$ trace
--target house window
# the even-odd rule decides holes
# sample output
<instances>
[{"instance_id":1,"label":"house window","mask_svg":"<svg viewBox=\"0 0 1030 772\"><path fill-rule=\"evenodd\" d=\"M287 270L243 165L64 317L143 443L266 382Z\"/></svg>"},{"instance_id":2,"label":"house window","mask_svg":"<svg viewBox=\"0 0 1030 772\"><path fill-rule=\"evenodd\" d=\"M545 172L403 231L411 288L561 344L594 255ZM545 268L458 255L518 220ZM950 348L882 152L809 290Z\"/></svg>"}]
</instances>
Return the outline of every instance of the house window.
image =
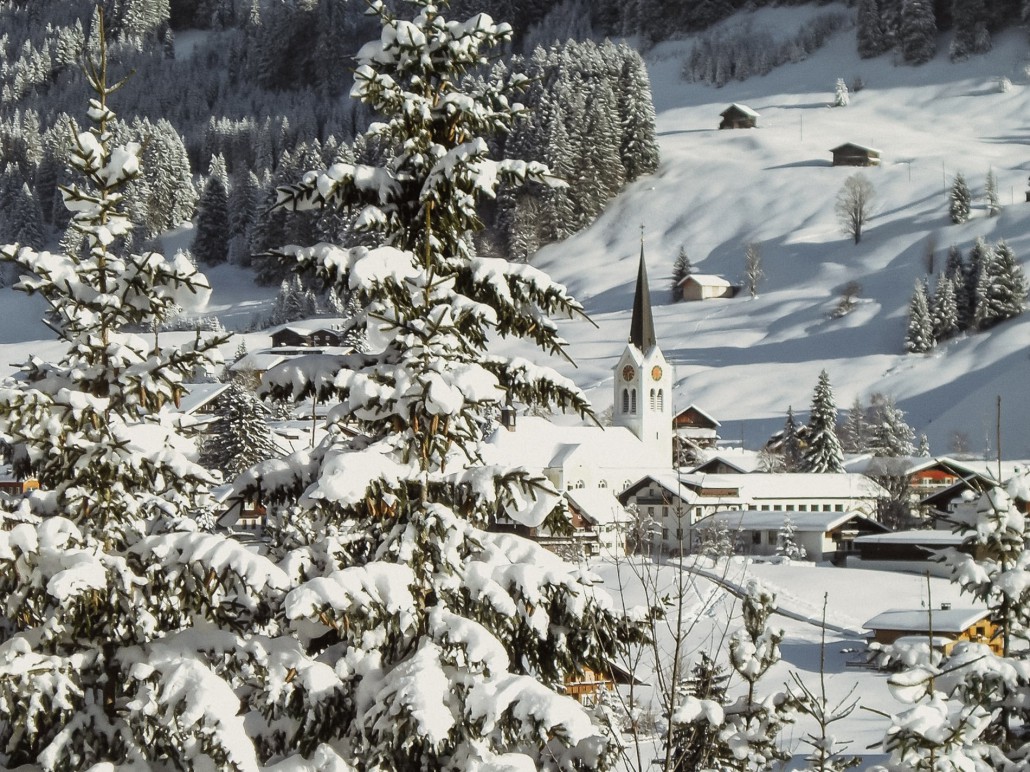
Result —
<instances>
[{"instance_id":1,"label":"house window","mask_svg":"<svg viewBox=\"0 0 1030 772\"><path fill-rule=\"evenodd\" d=\"M803 504L799 505L798 506L798 511L803 512L809 511L808 510L807 505Z\"/></svg>"},{"instance_id":2,"label":"house window","mask_svg":"<svg viewBox=\"0 0 1030 772\"><path fill-rule=\"evenodd\" d=\"M794 505L790 504L786 505L786 511L791 512L793 512L795 509Z\"/></svg>"},{"instance_id":3,"label":"house window","mask_svg":"<svg viewBox=\"0 0 1030 772\"><path fill-rule=\"evenodd\" d=\"M782 511L782 505L778 504L774 505L773 506L773 511Z\"/></svg>"},{"instance_id":4,"label":"house window","mask_svg":"<svg viewBox=\"0 0 1030 772\"><path fill-rule=\"evenodd\" d=\"M764 504L760 506L760 511L768 511L770 510L770 506L768 504Z\"/></svg>"},{"instance_id":5,"label":"house window","mask_svg":"<svg viewBox=\"0 0 1030 772\"><path fill-rule=\"evenodd\" d=\"M827 512L828 512L832 511L832 506L829 504L823 504L822 507L822 511Z\"/></svg>"},{"instance_id":6,"label":"house window","mask_svg":"<svg viewBox=\"0 0 1030 772\"><path fill-rule=\"evenodd\" d=\"M664 411L664 393L662 389L659 389L657 393L657 409L660 411Z\"/></svg>"},{"instance_id":7,"label":"house window","mask_svg":"<svg viewBox=\"0 0 1030 772\"><path fill-rule=\"evenodd\" d=\"M678 541L682 541L683 539L683 529L681 528L677 528L676 531L676 540Z\"/></svg>"},{"instance_id":8,"label":"house window","mask_svg":"<svg viewBox=\"0 0 1030 772\"><path fill-rule=\"evenodd\" d=\"M751 535L753 544L761 544L761 531L754 531Z\"/></svg>"},{"instance_id":9,"label":"house window","mask_svg":"<svg viewBox=\"0 0 1030 772\"><path fill-rule=\"evenodd\" d=\"M649 405L652 412L656 410L656 393L654 389L651 389L649 393Z\"/></svg>"},{"instance_id":10,"label":"house window","mask_svg":"<svg viewBox=\"0 0 1030 772\"><path fill-rule=\"evenodd\" d=\"M627 389L623 389L622 394L622 413L629 413L629 392Z\"/></svg>"},{"instance_id":11,"label":"house window","mask_svg":"<svg viewBox=\"0 0 1030 772\"><path fill-rule=\"evenodd\" d=\"M668 539L669 530L667 527L662 529L662 538L664 539Z\"/></svg>"},{"instance_id":12,"label":"house window","mask_svg":"<svg viewBox=\"0 0 1030 772\"><path fill-rule=\"evenodd\" d=\"M778 540L778 531L771 530L767 532L768 544L776 544Z\"/></svg>"},{"instance_id":13,"label":"house window","mask_svg":"<svg viewBox=\"0 0 1030 772\"><path fill-rule=\"evenodd\" d=\"M844 510L844 505L842 504L838 504L834 506L834 511L841 512L845 511Z\"/></svg>"},{"instance_id":14,"label":"house window","mask_svg":"<svg viewBox=\"0 0 1030 772\"><path fill-rule=\"evenodd\" d=\"M598 485L598 487L602 489L606 489L608 488L608 484L606 480L601 480Z\"/></svg>"},{"instance_id":15,"label":"house window","mask_svg":"<svg viewBox=\"0 0 1030 772\"><path fill-rule=\"evenodd\" d=\"M585 488L585 484L583 480L576 480L572 487L574 489L581 489Z\"/></svg>"},{"instance_id":16,"label":"house window","mask_svg":"<svg viewBox=\"0 0 1030 772\"><path fill-rule=\"evenodd\" d=\"M636 389L632 389L630 395L630 412L635 415L637 411L637 394Z\"/></svg>"}]
</instances>

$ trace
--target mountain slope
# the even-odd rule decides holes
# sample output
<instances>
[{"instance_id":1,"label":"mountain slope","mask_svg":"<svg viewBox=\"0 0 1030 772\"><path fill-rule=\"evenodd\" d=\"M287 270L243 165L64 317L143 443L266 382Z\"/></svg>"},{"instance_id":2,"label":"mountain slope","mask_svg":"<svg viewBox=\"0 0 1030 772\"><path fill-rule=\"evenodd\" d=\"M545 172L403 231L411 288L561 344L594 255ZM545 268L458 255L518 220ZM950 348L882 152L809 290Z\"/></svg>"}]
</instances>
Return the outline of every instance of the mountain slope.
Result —
<instances>
[{"instance_id":1,"label":"mountain slope","mask_svg":"<svg viewBox=\"0 0 1030 772\"><path fill-rule=\"evenodd\" d=\"M1003 401L1002 449L1007 457L1030 457L1030 409L1025 405L1030 362L1030 315L941 345L929 355L902 354L908 304L916 280L926 275L926 244L936 243L935 269L941 271L949 244L967 251L977 236L1008 240L1025 269L1030 268L1030 206L1023 195L1030 162L1025 36L1015 30L999 37L991 54L955 65L943 53L922 67L895 66L888 56L861 61L854 52L854 31L844 31L807 60L721 89L681 81L678 71L690 41L656 47L648 56L663 156L658 172L626 189L588 231L541 251L534 263L571 286L600 327L571 322L563 330L580 367L576 380L589 387L599 410L611 402L610 368L626 337L642 225L660 339L665 353L677 363L677 406L698 403L723 423L723 438L756 446L781 426L788 405L805 412L820 369L827 368L841 409L878 391L894 395L916 431L928 433L933 452L946 453L956 432L966 435L972 451L994 450L996 395ZM697 272L715 273L740 282L746 242L759 241L766 275L759 296L670 305L667 280L680 245L685 246ZM859 246L840 232L833 205L845 178L861 170L876 187L877 207ZM978 203L968 224L949 224L945 188L960 171L978 196L989 168L996 174L1003 213L990 219ZM882 150L881 168L831 167L829 149L848 140ZM741 15L727 23L789 27L815 11L792 7ZM717 131L720 112L732 102L744 102L761 114L758 130ZM841 286L851 280L863 285L857 309L843 319L829 319ZM828 108L837 77L866 82L847 108ZM999 75L1015 84L1005 93L997 89Z\"/></svg>"}]
</instances>

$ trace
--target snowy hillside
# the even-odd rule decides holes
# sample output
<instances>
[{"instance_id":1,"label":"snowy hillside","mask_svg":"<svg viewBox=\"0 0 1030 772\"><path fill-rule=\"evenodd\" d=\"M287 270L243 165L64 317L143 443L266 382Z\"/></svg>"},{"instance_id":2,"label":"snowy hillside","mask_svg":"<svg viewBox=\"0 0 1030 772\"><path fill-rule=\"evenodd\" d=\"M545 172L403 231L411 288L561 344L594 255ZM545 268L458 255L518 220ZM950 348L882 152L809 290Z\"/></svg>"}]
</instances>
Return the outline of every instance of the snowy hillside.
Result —
<instances>
[{"instance_id":1,"label":"snowy hillside","mask_svg":"<svg viewBox=\"0 0 1030 772\"><path fill-rule=\"evenodd\" d=\"M995 397L1002 396L1004 456L1030 458L1030 408L1024 399L1030 363L1030 316L948 342L926 356L902 354L908 304L916 280L926 275L926 244L935 243L938 272L952 243L967 251L977 236L1007 240L1024 266L1030 268L1030 205L1024 202L1030 156L1028 52L1025 31L1013 30L997 35L993 52L958 65L947 60L948 37L941 37L937 58L922 67L895 65L889 55L862 61L855 52L854 29L846 29L807 60L722 88L684 82L679 73L693 41L664 43L647 53L663 157L659 171L632 184L587 231L541 251L533 262L570 286L599 327L578 320L562 328L579 369L559 364L589 392L599 413L611 404L611 369L627 337L642 225L660 343L677 366L676 406L696 403L723 423L722 438L756 448L782 425L788 405L804 418L820 369L827 368L839 409L879 391L894 396L917 432L927 433L934 453L948 453L954 433L966 434L971 451L994 453ZM833 208L837 193L854 168L831 166L829 149L849 140L882 150L883 166L862 170L876 188L876 210L858 246L840 232ZM696 272L720 274L737 283L743 277L745 244L759 242L765 274L759 297L670 304L668 284L674 258L685 247ZM0 371L6 373L30 351L44 354L51 341L38 301L1 289L5 323L0 330ZM243 327L270 302L270 293L237 269L222 267L210 274L215 290L210 309L230 330ZM989 169L996 173L1003 211L989 219L979 201L968 224L950 225L944 188L961 171L978 197ZM731 18L721 26L747 25L782 39L815 15L844 10L844 5L767 8ZM735 101L760 112L758 130L718 131L719 113ZM830 320L841 286L853 280L863 286L856 309L845 318ZM845 108L829 108L837 78L865 83ZM188 233L164 240L167 249L190 244ZM1006 93L996 89L1002 75L1014 84ZM263 345L259 335L247 347Z\"/></svg>"},{"instance_id":2,"label":"snowy hillside","mask_svg":"<svg viewBox=\"0 0 1030 772\"><path fill-rule=\"evenodd\" d=\"M691 42L663 44L648 54L663 157L658 173L629 187L588 231L541 251L535 263L566 283L586 305L599 329L578 321L563 328L580 369L573 376L588 388L599 411L611 403L610 369L626 336L642 225L659 337L665 353L677 363L677 406L697 403L723 423L722 437L755 447L781 426L788 405L805 412L820 369L827 368L840 409L877 391L894 395L917 432L927 432L934 452L947 452L954 432L965 432L973 450L993 449L996 395L1003 398L1003 452L1008 457L1030 457L1030 412L1025 399L1030 360L1030 316L944 344L928 355L903 355L907 309L915 281L926 274L927 241L936 242L938 272L951 243L967 251L977 236L1008 241L1025 267L1030 267L1030 204L1025 203L1030 133L1025 119L1030 101L1025 33L1014 30L997 38L993 52L958 65L947 60L944 37L935 60L921 67L895 66L888 55L864 61L855 54L854 30L845 31L806 61L719 89L683 81L678 74ZM876 188L876 211L859 246L841 233L833 210L837 192L854 167L831 167L829 149L849 140L882 150L882 167L862 170ZM747 241L759 241L766 275L759 296L670 305L668 286L673 260L684 245L696 272L720 274L739 283ZM978 203L968 224L950 225L944 188L961 171L978 197L989 169L996 174L1003 213L990 219ZM789 8L738 15L728 23L789 29L823 9ZM719 113L736 101L761 113L758 130L718 131ZM840 287L851 280L862 284L858 308L843 319L830 320ZM836 78L866 83L845 108L830 108ZM1000 94L995 83L1001 75L1013 81L1011 90Z\"/></svg>"}]
</instances>

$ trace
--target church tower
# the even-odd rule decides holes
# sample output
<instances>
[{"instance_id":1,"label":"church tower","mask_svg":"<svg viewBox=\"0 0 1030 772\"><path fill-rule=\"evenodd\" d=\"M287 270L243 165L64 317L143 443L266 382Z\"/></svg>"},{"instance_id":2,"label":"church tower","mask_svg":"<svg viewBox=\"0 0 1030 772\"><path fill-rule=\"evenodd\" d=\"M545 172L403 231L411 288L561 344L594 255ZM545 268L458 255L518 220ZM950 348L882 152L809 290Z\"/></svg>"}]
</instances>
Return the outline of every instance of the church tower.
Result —
<instances>
[{"instance_id":1,"label":"church tower","mask_svg":"<svg viewBox=\"0 0 1030 772\"><path fill-rule=\"evenodd\" d=\"M657 342L654 326L643 247L642 243L629 339L625 350L615 368L614 387L613 423L628 428L667 465L672 465L673 436L672 395L673 374L671 365L665 359Z\"/></svg>"}]
</instances>

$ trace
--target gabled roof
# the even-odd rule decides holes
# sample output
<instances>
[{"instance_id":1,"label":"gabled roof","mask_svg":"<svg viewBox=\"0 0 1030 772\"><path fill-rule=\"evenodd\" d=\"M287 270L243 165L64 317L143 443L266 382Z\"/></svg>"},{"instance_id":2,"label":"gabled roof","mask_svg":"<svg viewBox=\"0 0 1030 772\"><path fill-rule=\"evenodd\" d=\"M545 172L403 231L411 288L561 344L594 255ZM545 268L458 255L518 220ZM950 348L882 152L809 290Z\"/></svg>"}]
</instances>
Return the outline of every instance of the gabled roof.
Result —
<instances>
[{"instance_id":1,"label":"gabled roof","mask_svg":"<svg viewBox=\"0 0 1030 772\"><path fill-rule=\"evenodd\" d=\"M692 411L697 413L706 419L715 427L721 426L720 422L695 404L692 403L682 410L677 413L675 417L676 418Z\"/></svg>"},{"instance_id":2,"label":"gabled roof","mask_svg":"<svg viewBox=\"0 0 1030 772\"><path fill-rule=\"evenodd\" d=\"M644 256L643 243L641 243L641 248L630 333L629 342L636 346L640 351L645 353L651 350L657 343L654 325Z\"/></svg>"},{"instance_id":3,"label":"gabled roof","mask_svg":"<svg viewBox=\"0 0 1030 772\"><path fill-rule=\"evenodd\" d=\"M882 151L856 143L851 142L846 142L834 148L829 151L834 153L851 149L880 155Z\"/></svg>"},{"instance_id":4,"label":"gabled roof","mask_svg":"<svg viewBox=\"0 0 1030 772\"><path fill-rule=\"evenodd\" d=\"M919 632L931 630L942 633L960 633L989 616L989 609L937 609L933 610L921 609L906 610L894 609L883 612L864 623L863 627L871 630L880 629Z\"/></svg>"},{"instance_id":5,"label":"gabled roof","mask_svg":"<svg viewBox=\"0 0 1030 772\"><path fill-rule=\"evenodd\" d=\"M745 105L738 103L733 103L720 114L720 115L724 117L729 113L737 111L749 117L758 118L759 114L751 108Z\"/></svg>"},{"instance_id":6,"label":"gabled roof","mask_svg":"<svg viewBox=\"0 0 1030 772\"><path fill-rule=\"evenodd\" d=\"M691 501L695 496L694 492L680 483L679 478L673 473L657 474L648 475L634 482L618 495L618 499L622 504L626 504L632 496L644 488L653 484L668 494L671 501L677 498L684 501Z\"/></svg>"},{"instance_id":7,"label":"gabled roof","mask_svg":"<svg viewBox=\"0 0 1030 772\"><path fill-rule=\"evenodd\" d=\"M777 530L781 528L788 516L797 531L823 533L837 528L851 520L862 520L866 525L887 532L887 527L859 513L847 512L792 512L745 509L719 512L700 519L695 524L695 528L704 528L710 525L719 525L733 529L754 530Z\"/></svg>"},{"instance_id":8,"label":"gabled roof","mask_svg":"<svg viewBox=\"0 0 1030 772\"><path fill-rule=\"evenodd\" d=\"M632 518L610 489L590 488L567 490L565 496L580 515L590 522L596 525L604 525L630 522Z\"/></svg>"}]
</instances>

